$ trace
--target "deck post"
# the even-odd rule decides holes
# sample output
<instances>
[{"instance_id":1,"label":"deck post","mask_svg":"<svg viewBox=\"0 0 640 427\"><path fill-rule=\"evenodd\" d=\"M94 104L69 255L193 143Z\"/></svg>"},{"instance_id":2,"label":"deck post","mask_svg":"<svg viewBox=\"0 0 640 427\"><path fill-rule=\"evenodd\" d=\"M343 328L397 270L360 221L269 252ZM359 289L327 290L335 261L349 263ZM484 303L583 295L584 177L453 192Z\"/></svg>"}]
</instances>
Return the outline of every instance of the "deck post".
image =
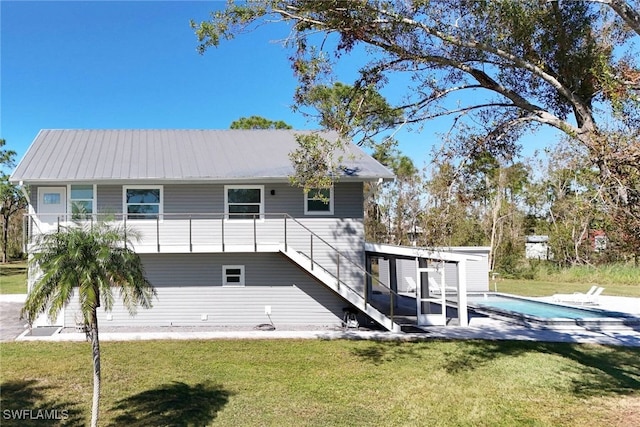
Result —
<instances>
[{"instance_id":1,"label":"deck post","mask_svg":"<svg viewBox=\"0 0 640 427\"><path fill-rule=\"evenodd\" d=\"M337 284L338 290L340 287L340 252L337 252Z\"/></svg>"},{"instance_id":2,"label":"deck post","mask_svg":"<svg viewBox=\"0 0 640 427\"><path fill-rule=\"evenodd\" d=\"M222 252L225 252L225 241L224 226L225 218L226 217L222 216L221 221L221 244Z\"/></svg>"},{"instance_id":3,"label":"deck post","mask_svg":"<svg viewBox=\"0 0 640 427\"><path fill-rule=\"evenodd\" d=\"M190 252L193 252L192 235L192 217L190 214L189 219L189 242Z\"/></svg>"},{"instance_id":4,"label":"deck post","mask_svg":"<svg viewBox=\"0 0 640 427\"><path fill-rule=\"evenodd\" d=\"M160 251L159 231L159 219L160 215L157 215L156 220L156 231L157 249L158 254Z\"/></svg>"},{"instance_id":5,"label":"deck post","mask_svg":"<svg viewBox=\"0 0 640 427\"><path fill-rule=\"evenodd\" d=\"M126 214L123 213L123 230L124 242L125 248L127 245L127 227L126 218Z\"/></svg>"},{"instance_id":6,"label":"deck post","mask_svg":"<svg viewBox=\"0 0 640 427\"><path fill-rule=\"evenodd\" d=\"M458 299L458 312L459 326L465 327L469 326L468 316L467 291L467 260L457 262L457 271L458 281L457 285Z\"/></svg>"},{"instance_id":7,"label":"deck post","mask_svg":"<svg viewBox=\"0 0 640 427\"><path fill-rule=\"evenodd\" d=\"M389 289L392 294L398 291L397 265L397 257L388 257L389 269ZM394 300L392 297L391 301L394 302ZM397 304L397 300L395 303Z\"/></svg>"},{"instance_id":8,"label":"deck post","mask_svg":"<svg viewBox=\"0 0 640 427\"><path fill-rule=\"evenodd\" d=\"M310 257L311 265L311 269L312 271L314 267L313 254L313 234L310 234Z\"/></svg>"},{"instance_id":9,"label":"deck post","mask_svg":"<svg viewBox=\"0 0 640 427\"><path fill-rule=\"evenodd\" d=\"M372 293L372 284L373 286L372 277L372 260L370 255L365 254L365 281L364 298L365 306L368 302L368 298L371 291Z\"/></svg>"},{"instance_id":10,"label":"deck post","mask_svg":"<svg viewBox=\"0 0 640 427\"><path fill-rule=\"evenodd\" d=\"M257 252L257 244L256 225L256 214L253 214L253 232L254 248L254 252Z\"/></svg>"},{"instance_id":11,"label":"deck post","mask_svg":"<svg viewBox=\"0 0 640 427\"><path fill-rule=\"evenodd\" d=\"M288 250L287 237L287 216L288 215L284 214L284 242L285 252L289 251Z\"/></svg>"},{"instance_id":12,"label":"deck post","mask_svg":"<svg viewBox=\"0 0 640 427\"><path fill-rule=\"evenodd\" d=\"M23 216L22 221L23 225L22 226L22 243L23 248L22 249L23 253L27 253L28 242L27 237L29 233L28 232L28 228L30 227L30 223L31 219L27 216Z\"/></svg>"}]
</instances>

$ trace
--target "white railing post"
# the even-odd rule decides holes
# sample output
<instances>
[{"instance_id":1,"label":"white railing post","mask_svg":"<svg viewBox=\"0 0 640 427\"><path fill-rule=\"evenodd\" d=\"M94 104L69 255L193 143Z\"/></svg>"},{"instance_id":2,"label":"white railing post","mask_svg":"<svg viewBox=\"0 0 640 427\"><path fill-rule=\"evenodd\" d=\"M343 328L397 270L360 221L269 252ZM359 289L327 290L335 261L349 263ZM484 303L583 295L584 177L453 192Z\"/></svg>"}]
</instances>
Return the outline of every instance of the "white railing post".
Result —
<instances>
[{"instance_id":1,"label":"white railing post","mask_svg":"<svg viewBox=\"0 0 640 427\"><path fill-rule=\"evenodd\" d=\"M225 231L224 227L225 217L226 216L222 215L221 220L221 244L222 252L225 252Z\"/></svg>"},{"instance_id":2,"label":"white railing post","mask_svg":"<svg viewBox=\"0 0 640 427\"><path fill-rule=\"evenodd\" d=\"M257 243L256 224L256 214L253 214L253 232L254 248L254 252L257 252Z\"/></svg>"},{"instance_id":3,"label":"white railing post","mask_svg":"<svg viewBox=\"0 0 640 427\"><path fill-rule=\"evenodd\" d=\"M156 220L156 233L157 249L158 254L160 252L160 248L159 229L159 225L160 215L157 215Z\"/></svg>"},{"instance_id":4,"label":"white railing post","mask_svg":"<svg viewBox=\"0 0 640 427\"><path fill-rule=\"evenodd\" d=\"M340 252L336 252L337 254L337 285L339 289L340 287Z\"/></svg>"},{"instance_id":5,"label":"white railing post","mask_svg":"<svg viewBox=\"0 0 640 427\"><path fill-rule=\"evenodd\" d=\"M284 242L285 252L288 251L287 236L287 216L288 215L284 214Z\"/></svg>"}]
</instances>

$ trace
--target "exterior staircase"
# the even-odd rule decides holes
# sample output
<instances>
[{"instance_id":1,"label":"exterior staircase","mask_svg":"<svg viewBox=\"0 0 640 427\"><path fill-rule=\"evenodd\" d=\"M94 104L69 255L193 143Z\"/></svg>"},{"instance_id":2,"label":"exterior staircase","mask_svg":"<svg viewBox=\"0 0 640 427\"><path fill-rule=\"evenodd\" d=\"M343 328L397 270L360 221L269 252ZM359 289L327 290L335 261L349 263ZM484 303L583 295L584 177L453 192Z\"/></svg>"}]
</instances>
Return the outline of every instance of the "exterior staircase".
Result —
<instances>
[{"instance_id":1,"label":"exterior staircase","mask_svg":"<svg viewBox=\"0 0 640 427\"><path fill-rule=\"evenodd\" d=\"M355 307L388 330L395 332L401 332L401 326L369 303L357 292L350 287L338 277L321 266L303 253L297 251L289 245L281 245L280 252L312 276L332 290Z\"/></svg>"}]
</instances>

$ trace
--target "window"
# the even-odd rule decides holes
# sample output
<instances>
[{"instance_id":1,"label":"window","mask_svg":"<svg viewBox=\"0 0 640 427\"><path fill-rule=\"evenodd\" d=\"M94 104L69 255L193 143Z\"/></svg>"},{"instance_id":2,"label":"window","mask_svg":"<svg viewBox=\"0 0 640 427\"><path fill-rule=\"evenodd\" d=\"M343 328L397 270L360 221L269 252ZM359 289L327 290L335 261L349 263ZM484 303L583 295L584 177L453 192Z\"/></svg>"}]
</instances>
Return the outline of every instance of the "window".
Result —
<instances>
[{"instance_id":1,"label":"window","mask_svg":"<svg viewBox=\"0 0 640 427\"><path fill-rule=\"evenodd\" d=\"M223 273L222 282L223 286L245 286L245 267L242 265L224 265L222 268L222 275Z\"/></svg>"},{"instance_id":2,"label":"window","mask_svg":"<svg viewBox=\"0 0 640 427\"><path fill-rule=\"evenodd\" d=\"M225 211L228 219L245 219L262 218L263 210L263 202L264 186L225 186Z\"/></svg>"},{"instance_id":3,"label":"window","mask_svg":"<svg viewBox=\"0 0 640 427\"><path fill-rule=\"evenodd\" d=\"M60 204L60 193L44 193L43 196L43 204L48 205L50 204L55 205Z\"/></svg>"},{"instance_id":4,"label":"window","mask_svg":"<svg viewBox=\"0 0 640 427\"><path fill-rule=\"evenodd\" d=\"M127 219L152 219L161 218L162 212L162 195L163 191L161 186L140 186L132 187L124 187L124 199L125 211L127 215Z\"/></svg>"},{"instance_id":5,"label":"window","mask_svg":"<svg viewBox=\"0 0 640 427\"><path fill-rule=\"evenodd\" d=\"M305 204L304 213L311 215L332 215L334 210L333 205L333 187L328 188L310 189L305 195Z\"/></svg>"},{"instance_id":6,"label":"window","mask_svg":"<svg viewBox=\"0 0 640 427\"><path fill-rule=\"evenodd\" d=\"M94 212L94 185L70 185L70 196L69 198L72 216L73 220L82 219L88 219Z\"/></svg>"}]
</instances>

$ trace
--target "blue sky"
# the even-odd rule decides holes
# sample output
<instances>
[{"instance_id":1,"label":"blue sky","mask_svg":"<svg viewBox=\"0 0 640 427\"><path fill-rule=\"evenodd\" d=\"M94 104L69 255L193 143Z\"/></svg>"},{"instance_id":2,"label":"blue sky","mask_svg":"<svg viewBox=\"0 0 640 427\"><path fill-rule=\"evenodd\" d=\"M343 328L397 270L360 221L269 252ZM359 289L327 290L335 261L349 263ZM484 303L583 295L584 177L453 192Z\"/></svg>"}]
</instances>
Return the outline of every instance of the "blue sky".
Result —
<instances>
[{"instance_id":1,"label":"blue sky","mask_svg":"<svg viewBox=\"0 0 640 427\"><path fill-rule=\"evenodd\" d=\"M223 1L109 1L1 1L0 5L1 32L0 83L0 136L7 141L7 147L16 151L20 159L40 129L80 128L91 129L142 128L164 128L227 129L232 121L244 116L259 115L274 120L283 120L299 130L318 127L290 109L296 84L288 59L289 53L279 42L289 33L284 26L268 25L200 55L196 51L197 41L188 20L202 21L213 9L225 7ZM440 144L436 133L445 129L431 126L419 133L398 133L401 150L413 158L416 165L423 166L432 144ZM340 70L347 75L356 69L347 60Z\"/></svg>"}]
</instances>

